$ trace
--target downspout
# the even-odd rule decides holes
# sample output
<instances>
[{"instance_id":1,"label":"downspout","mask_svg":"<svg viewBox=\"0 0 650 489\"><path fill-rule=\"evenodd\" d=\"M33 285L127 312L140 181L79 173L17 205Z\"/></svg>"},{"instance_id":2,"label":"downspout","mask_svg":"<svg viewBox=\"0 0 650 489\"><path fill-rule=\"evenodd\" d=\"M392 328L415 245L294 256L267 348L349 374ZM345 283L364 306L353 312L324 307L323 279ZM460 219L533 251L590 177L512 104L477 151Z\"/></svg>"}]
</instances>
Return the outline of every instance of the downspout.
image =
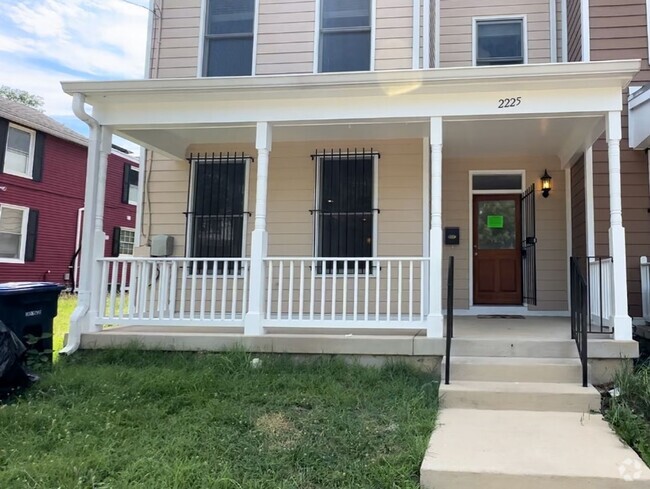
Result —
<instances>
[{"instance_id":1,"label":"downspout","mask_svg":"<svg viewBox=\"0 0 650 489\"><path fill-rule=\"evenodd\" d=\"M99 162L100 130L99 123L85 111L85 95L76 92L73 96L72 110L75 116L84 122L89 126L89 141L87 157L85 198L84 217L83 215L84 229L82 237L80 268L78 287L78 303L71 316L70 327L66 344L60 353L66 355L74 353L80 347L81 334L88 321L88 314L91 304L90 278L88 274L92 267L94 243L95 196L97 187L96 175Z\"/></svg>"}]
</instances>

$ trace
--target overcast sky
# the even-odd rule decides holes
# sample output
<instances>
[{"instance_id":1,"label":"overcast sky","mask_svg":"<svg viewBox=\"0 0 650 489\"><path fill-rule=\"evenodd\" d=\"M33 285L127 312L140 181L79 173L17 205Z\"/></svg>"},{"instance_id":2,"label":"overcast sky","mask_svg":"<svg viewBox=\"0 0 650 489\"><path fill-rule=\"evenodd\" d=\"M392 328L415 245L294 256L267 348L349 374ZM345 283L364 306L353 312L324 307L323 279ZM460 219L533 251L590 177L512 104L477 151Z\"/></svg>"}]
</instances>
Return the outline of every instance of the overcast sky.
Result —
<instances>
[{"instance_id":1,"label":"overcast sky","mask_svg":"<svg viewBox=\"0 0 650 489\"><path fill-rule=\"evenodd\" d=\"M87 135L87 126L75 118L71 110L71 98L62 92L60 84L61 80L106 80L143 78L148 14L148 0L0 0L0 84L26 90L43 98L45 102L45 113L82 134Z\"/></svg>"}]
</instances>

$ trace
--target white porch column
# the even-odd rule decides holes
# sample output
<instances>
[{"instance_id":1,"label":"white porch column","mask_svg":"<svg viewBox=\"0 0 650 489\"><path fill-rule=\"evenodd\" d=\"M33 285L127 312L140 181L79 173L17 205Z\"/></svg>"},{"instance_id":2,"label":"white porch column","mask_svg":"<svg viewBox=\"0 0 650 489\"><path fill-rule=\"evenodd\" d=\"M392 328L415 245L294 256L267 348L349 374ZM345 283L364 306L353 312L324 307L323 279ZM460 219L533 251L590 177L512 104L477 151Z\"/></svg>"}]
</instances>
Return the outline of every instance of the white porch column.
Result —
<instances>
[{"instance_id":1,"label":"white porch column","mask_svg":"<svg viewBox=\"0 0 650 489\"><path fill-rule=\"evenodd\" d=\"M610 218L609 241L609 249L613 262L613 287L612 314L610 320L615 332L614 335L616 340L632 340L632 322L628 313L625 232L623 225L622 218L620 142L622 135L620 110L607 113L607 136L609 167Z\"/></svg>"},{"instance_id":2,"label":"white porch column","mask_svg":"<svg viewBox=\"0 0 650 489\"><path fill-rule=\"evenodd\" d=\"M441 338L443 334L442 293L442 274L443 268L442 243L443 239L442 222L442 158L443 126L442 117L432 117L430 122L431 168L431 183L430 187L431 197L431 223L429 244L430 248L429 285L429 312L427 320L427 336Z\"/></svg>"},{"instance_id":3,"label":"white porch column","mask_svg":"<svg viewBox=\"0 0 650 489\"><path fill-rule=\"evenodd\" d=\"M104 232L104 220L106 185L108 161L108 157L112 149L112 130L105 126L100 126L99 131L99 156L96 176L95 199L93 238L92 247L88 249L91 262L90 268L91 298L88 327L90 331L96 331L100 329L93 323L98 315L98 307L104 306L98 304L98 299L101 294L101 288L108 284L101 284L101 264L97 261L105 256L106 235Z\"/></svg>"},{"instance_id":4,"label":"white porch column","mask_svg":"<svg viewBox=\"0 0 650 489\"><path fill-rule=\"evenodd\" d=\"M262 322L263 317L264 287L265 273L263 260L267 256L268 248L268 234L266 229L267 217L267 198L269 158L272 145L272 128L268 122L258 122L257 127L256 139L257 159L256 204L255 211L255 226L252 235L251 247L250 282L248 308L244 322L245 335L260 335L264 334Z\"/></svg>"}]
</instances>

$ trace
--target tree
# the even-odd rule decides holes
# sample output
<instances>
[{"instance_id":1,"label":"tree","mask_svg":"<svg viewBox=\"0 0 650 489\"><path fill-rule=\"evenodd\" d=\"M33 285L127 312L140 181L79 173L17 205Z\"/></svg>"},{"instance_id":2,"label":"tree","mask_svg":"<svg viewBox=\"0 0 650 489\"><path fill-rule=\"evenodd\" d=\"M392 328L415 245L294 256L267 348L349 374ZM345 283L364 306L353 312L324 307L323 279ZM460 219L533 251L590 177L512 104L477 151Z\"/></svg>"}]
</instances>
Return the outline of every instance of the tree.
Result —
<instances>
[{"instance_id":1,"label":"tree","mask_svg":"<svg viewBox=\"0 0 650 489\"><path fill-rule=\"evenodd\" d=\"M43 112L44 99L41 97L30 93L26 91L3 85L0 88L0 97L20 103Z\"/></svg>"}]
</instances>

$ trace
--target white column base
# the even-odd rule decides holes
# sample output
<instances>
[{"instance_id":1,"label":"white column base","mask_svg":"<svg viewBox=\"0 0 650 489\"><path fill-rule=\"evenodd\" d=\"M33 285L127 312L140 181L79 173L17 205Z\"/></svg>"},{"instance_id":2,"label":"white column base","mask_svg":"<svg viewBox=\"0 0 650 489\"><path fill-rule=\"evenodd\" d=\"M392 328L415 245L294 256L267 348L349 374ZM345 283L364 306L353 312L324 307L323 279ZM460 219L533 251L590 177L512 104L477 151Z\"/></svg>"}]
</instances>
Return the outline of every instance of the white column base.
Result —
<instances>
[{"instance_id":1,"label":"white column base","mask_svg":"<svg viewBox=\"0 0 650 489\"><path fill-rule=\"evenodd\" d=\"M440 314L432 314L427 315L427 326L426 330L428 338L443 338L444 322L444 317Z\"/></svg>"},{"instance_id":2,"label":"white column base","mask_svg":"<svg viewBox=\"0 0 650 489\"><path fill-rule=\"evenodd\" d=\"M268 244L268 235L267 230L255 229L252 234L251 248L250 281L248 309L244 318L244 335L260 336L264 334L264 329L262 324L265 286L265 272L263 259L267 256Z\"/></svg>"},{"instance_id":3,"label":"white column base","mask_svg":"<svg viewBox=\"0 0 650 489\"><path fill-rule=\"evenodd\" d=\"M623 341L632 340L632 335L633 331L631 318L628 313L627 280L625 231L622 226L610 227L609 233L610 253L613 258L612 281L612 292L613 296L612 305L612 314L610 318L610 324L614 329L614 339Z\"/></svg>"}]
</instances>

